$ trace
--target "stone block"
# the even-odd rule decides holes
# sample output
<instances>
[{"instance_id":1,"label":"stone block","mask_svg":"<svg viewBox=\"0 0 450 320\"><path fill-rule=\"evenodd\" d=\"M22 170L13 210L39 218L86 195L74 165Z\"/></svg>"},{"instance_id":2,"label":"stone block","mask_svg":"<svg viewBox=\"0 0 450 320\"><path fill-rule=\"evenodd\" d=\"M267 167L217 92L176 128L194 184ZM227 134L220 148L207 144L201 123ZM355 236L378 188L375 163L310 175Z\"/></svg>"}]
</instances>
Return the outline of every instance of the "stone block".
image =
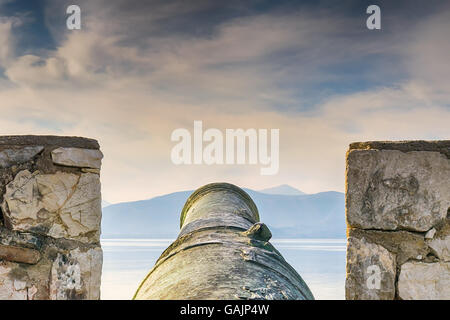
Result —
<instances>
[{"instance_id":1,"label":"stone block","mask_svg":"<svg viewBox=\"0 0 450 320\"><path fill-rule=\"evenodd\" d=\"M100 286L102 262L102 250L99 248L90 249L84 252L78 248L66 254L59 253L52 266L51 272L50 289L50 299L55 300L81 299L96 300L100 299Z\"/></svg>"},{"instance_id":2,"label":"stone block","mask_svg":"<svg viewBox=\"0 0 450 320\"><path fill-rule=\"evenodd\" d=\"M432 238L425 240L432 251L437 257L443 261L450 262L450 219L448 219L447 223L440 227L438 231L434 233Z\"/></svg>"},{"instance_id":3,"label":"stone block","mask_svg":"<svg viewBox=\"0 0 450 320\"><path fill-rule=\"evenodd\" d=\"M22 147L10 148L4 149L0 151L0 168L5 168L26 162L34 158L37 154L41 152L44 148L43 146L28 146L26 147Z\"/></svg>"},{"instance_id":4,"label":"stone block","mask_svg":"<svg viewBox=\"0 0 450 320\"><path fill-rule=\"evenodd\" d=\"M53 174L41 174L37 171L32 173L28 169L18 173L13 181L7 185L2 206L5 219L13 230L39 233L58 238L76 239L85 242L98 242L100 233L101 207L101 200L99 175L91 173L82 173L78 175L70 173L60 172Z\"/></svg>"},{"instance_id":5,"label":"stone block","mask_svg":"<svg viewBox=\"0 0 450 320\"><path fill-rule=\"evenodd\" d=\"M418 299L425 300L450 300L450 263L446 262L426 263L413 261L403 264L401 267L398 283L399 297L405 300L414 300Z\"/></svg>"},{"instance_id":6,"label":"stone block","mask_svg":"<svg viewBox=\"0 0 450 320\"><path fill-rule=\"evenodd\" d=\"M360 239L353 237L348 237L347 262L347 279L345 289L346 295L346 299L353 300L390 300L395 298L395 283L396 267L395 256L382 246L368 242L364 237Z\"/></svg>"},{"instance_id":7,"label":"stone block","mask_svg":"<svg viewBox=\"0 0 450 320\"><path fill-rule=\"evenodd\" d=\"M444 220L450 207L450 160L443 154L439 152L423 151L412 151L406 152L395 150L350 150L347 157L347 177L346 210L347 222L349 226L365 229L394 230L410 230L422 232L427 231Z\"/></svg>"},{"instance_id":8,"label":"stone block","mask_svg":"<svg viewBox=\"0 0 450 320\"><path fill-rule=\"evenodd\" d=\"M26 286L26 282L16 279L10 277L10 273L13 269L13 265L4 261L0 261L0 300L27 300L28 292Z\"/></svg>"},{"instance_id":9,"label":"stone block","mask_svg":"<svg viewBox=\"0 0 450 320\"><path fill-rule=\"evenodd\" d=\"M430 253L430 249L423 236L420 234L403 231L392 231L364 230L356 228L352 228L348 230L348 236L352 238L360 239L365 239L366 242L379 245L386 249L396 257L396 264L402 264L408 260L415 259L420 260L425 258Z\"/></svg>"},{"instance_id":10,"label":"stone block","mask_svg":"<svg viewBox=\"0 0 450 320\"><path fill-rule=\"evenodd\" d=\"M11 246L0 245L0 259L5 260L23 263L32 264L36 264L40 259L40 255L39 251L32 249L19 247Z\"/></svg>"},{"instance_id":11,"label":"stone block","mask_svg":"<svg viewBox=\"0 0 450 320\"><path fill-rule=\"evenodd\" d=\"M74 167L100 169L101 165L101 160L103 157L102 151L94 149L70 148L61 148L54 149L51 153L52 159L55 164Z\"/></svg>"}]
</instances>

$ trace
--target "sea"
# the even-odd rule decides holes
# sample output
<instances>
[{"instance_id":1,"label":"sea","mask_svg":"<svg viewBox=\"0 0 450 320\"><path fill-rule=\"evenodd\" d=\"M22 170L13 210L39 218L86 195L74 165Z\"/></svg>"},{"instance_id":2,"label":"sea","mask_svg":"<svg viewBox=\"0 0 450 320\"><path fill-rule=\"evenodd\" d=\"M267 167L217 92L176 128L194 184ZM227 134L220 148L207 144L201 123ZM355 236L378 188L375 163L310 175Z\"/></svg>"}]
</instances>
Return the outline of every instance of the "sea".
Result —
<instances>
[{"instance_id":1,"label":"sea","mask_svg":"<svg viewBox=\"0 0 450 320\"><path fill-rule=\"evenodd\" d=\"M313 294L315 299L340 300L344 299L346 247L346 239L273 239L269 241L279 250L285 259L301 276L308 285ZM103 248L104 256L102 275L101 294L101 300L126 300L131 299L139 285L164 250L169 246L173 239L102 239L101 243Z\"/></svg>"}]
</instances>

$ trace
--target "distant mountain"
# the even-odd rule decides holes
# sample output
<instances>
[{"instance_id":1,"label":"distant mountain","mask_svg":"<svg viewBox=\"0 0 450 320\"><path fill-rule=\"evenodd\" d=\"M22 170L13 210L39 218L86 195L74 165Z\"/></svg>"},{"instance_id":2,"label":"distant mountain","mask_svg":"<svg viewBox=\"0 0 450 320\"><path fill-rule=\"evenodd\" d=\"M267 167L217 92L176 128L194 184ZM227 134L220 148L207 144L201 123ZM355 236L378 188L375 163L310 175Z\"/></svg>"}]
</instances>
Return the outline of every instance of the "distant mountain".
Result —
<instances>
[{"instance_id":1,"label":"distant mountain","mask_svg":"<svg viewBox=\"0 0 450 320\"><path fill-rule=\"evenodd\" d=\"M245 189L253 199L259 210L261 221L267 224L272 232L274 238L345 238L346 229L344 207L344 194L337 192L323 192L315 194L301 195L289 195L271 194ZM108 205L103 209L102 230L102 238L176 238L179 232L180 214L185 202L193 191L182 191L161 196L146 200Z\"/></svg>"},{"instance_id":2,"label":"distant mountain","mask_svg":"<svg viewBox=\"0 0 450 320\"><path fill-rule=\"evenodd\" d=\"M112 204L104 200L102 200L101 204L102 208L104 208Z\"/></svg>"},{"instance_id":3,"label":"distant mountain","mask_svg":"<svg viewBox=\"0 0 450 320\"><path fill-rule=\"evenodd\" d=\"M297 189L286 184L285 184L278 186L261 190L259 192L267 194L286 195L304 195L305 193Z\"/></svg>"}]
</instances>

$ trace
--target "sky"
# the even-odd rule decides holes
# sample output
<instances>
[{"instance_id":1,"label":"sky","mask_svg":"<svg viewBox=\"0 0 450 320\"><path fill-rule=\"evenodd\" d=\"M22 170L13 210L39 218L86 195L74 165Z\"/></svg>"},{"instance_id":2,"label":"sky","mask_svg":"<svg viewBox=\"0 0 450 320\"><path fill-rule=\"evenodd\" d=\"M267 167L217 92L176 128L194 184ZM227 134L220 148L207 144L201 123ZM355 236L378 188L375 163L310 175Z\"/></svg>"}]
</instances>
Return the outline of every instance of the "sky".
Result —
<instances>
[{"instance_id":1,"label":"sky","mask_svg":"<svg viewBox=\"0 0 450 320\"><path fill-rule=\"evenodd\" d=\"M257 190L286 183L307 193L335 190L343 192L345 183L345 155L350 142L375 140L450 139L450 64L447 59L450 48L450 3L446 1L224 1L50 0L22 1L0 0L0 135L47 134L83 136L98 139L104 156L101 178L103 199L112 203L145 199L176 191L191 190L211 182L225 181ZM280 169L276 175L260 175L260 165L175 165L171 160L171 151L175 144L170 138L176 128L186 128L192 132L195 119L202 121L204 129L280 129ZM68 30L66 8L74 3L81 8L82 30ZM381 30L368 30L366 8L373 3L381 8Z\"/></svg>"}]
</instances>

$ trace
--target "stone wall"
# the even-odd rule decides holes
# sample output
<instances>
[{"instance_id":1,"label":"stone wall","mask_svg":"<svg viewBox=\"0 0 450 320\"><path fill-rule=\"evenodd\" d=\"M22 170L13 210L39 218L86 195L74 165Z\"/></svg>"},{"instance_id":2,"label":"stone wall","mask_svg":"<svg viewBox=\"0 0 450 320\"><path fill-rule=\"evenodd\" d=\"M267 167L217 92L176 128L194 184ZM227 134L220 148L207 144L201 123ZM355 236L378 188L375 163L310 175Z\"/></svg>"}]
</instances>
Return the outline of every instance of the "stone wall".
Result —
<instances>
[{"instance_id":1,"label":"stone wall","mask_svg":"<svg viewBox=\"0 0 450 320\"><path fill-rule=\"evenodd\" d=\"M10 136L0 138L0 299L50 299L54 300L77 299L99 299L102 262L102 252L100 244L101 198L99 177L102 155L96 140L74 137L36 136Z\"/></svg>"},{"instance_id":2,"label":"stone wall","mask_svg":"<svg viewBox=\"0 0 450 320\"><path fill-rule=\"evenodd\" d=\"M346 173L346 216L348 229L346 295L346 299L450 299L450 141L406 141L404 142L368 142L351 144L347 154Z\"/></svg>"}]
</instances>

